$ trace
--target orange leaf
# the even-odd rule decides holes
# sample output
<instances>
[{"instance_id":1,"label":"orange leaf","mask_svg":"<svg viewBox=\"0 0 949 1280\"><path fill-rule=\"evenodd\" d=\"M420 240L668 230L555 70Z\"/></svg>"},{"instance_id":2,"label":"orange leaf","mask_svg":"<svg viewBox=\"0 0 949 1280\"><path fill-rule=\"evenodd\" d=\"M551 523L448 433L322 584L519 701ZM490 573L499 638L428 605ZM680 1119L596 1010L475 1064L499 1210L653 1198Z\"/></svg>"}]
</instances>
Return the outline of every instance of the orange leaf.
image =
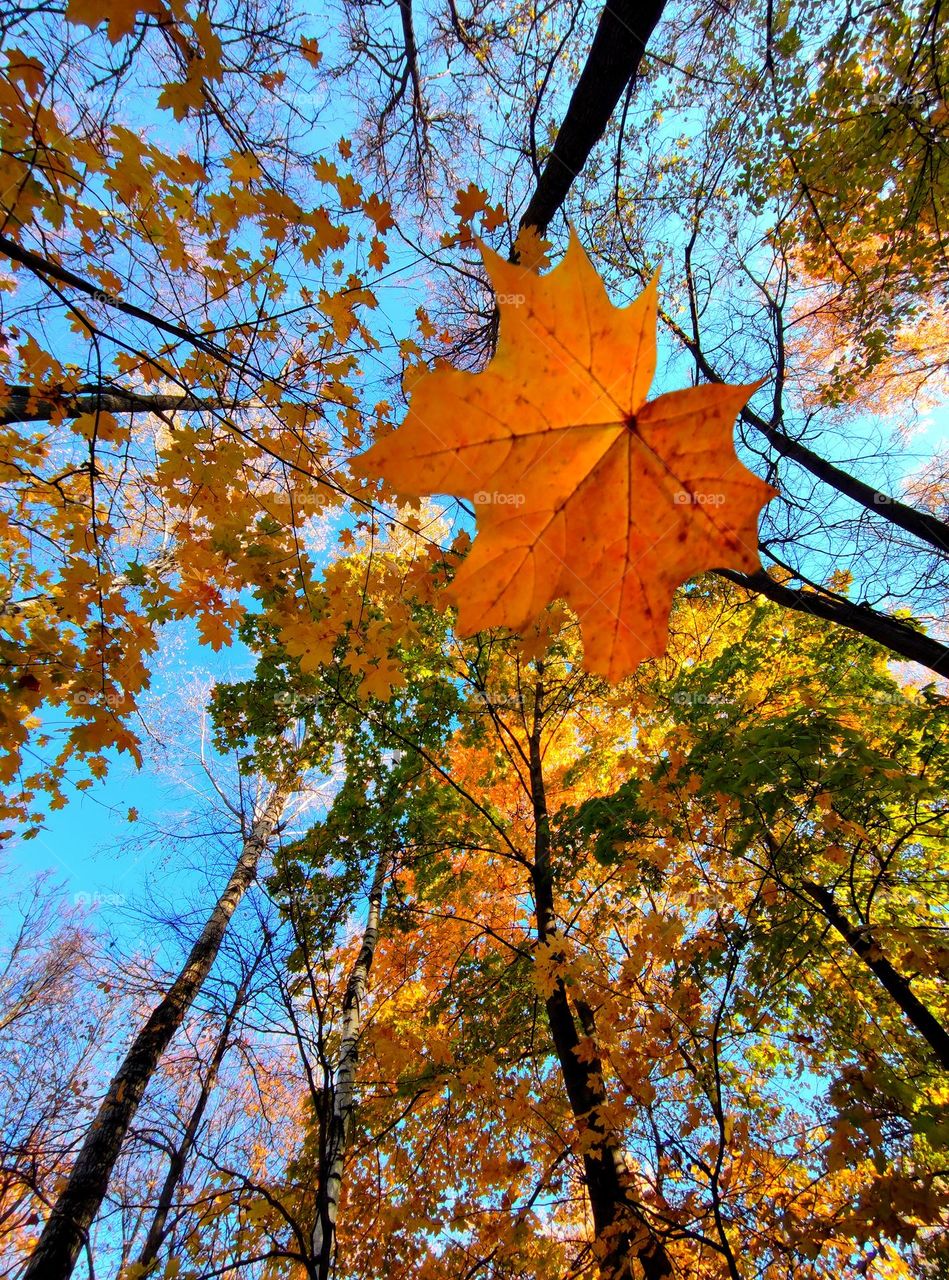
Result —
<instances>
[{"instance_id":1,"label":"orange leaf","mask_svg":"<svg viewBox=\"0 0 949 1280\"><path fill-rule=\"evenodd\" d=\"M214 614L203 614L198 619L197 625L202 642L208 644L216 651L220 650L223 646L231 644L233 639L232 628L223 618Z\"/></svg>"},{"instance_id":2,"label":"orange leaf","mask_svg":"<svg viewBox=\"0 0 949 1280\"><path fill-rule=\"evenodd\" d=\"M542 237L533 225L525 225L520 228L514 244L515 255L521 266L537 271L543 270L550 265L549 251L552 247L551 242Z\"/></svg>"},{"instance_id":3,"label":"orange leaf","mask_svg":"<svg viewBox=\"0 0 949 1280\"><path fill-rule=\"evenodd\" d=\"M317 67L322 60L322 54L319 48L317 40L311 37L303 37L300 41L300 49L303 56L310 65Z\"/></svg>"},{"instance_id":4,"label":"orange leaf","mask_svg":"<svg viewBox=\"0 0 949 1280\"><path fill-rule=\"evenodd\" d=\"M134 30L136 19L139 13L157 14L161 12L162 6L155 0L121 0L108 6L103 5L100 0L69 0L66 9L67 21L79 25L85 25L93 29L104 21L108 21L108 35L111 42L116 43Z\"/></svg>"},{"instance_id":5,"label":"orange leaf","mask_svg":"<svg viewBox=\"0 0 949 1280\"><path fill-rule=\"evenodd\" d=\"M488 193L470 182L466 189L460 189L456 192L457 198L453 206L453 210L463 222L469 222L475 214L488 209Z\"/></svg>"},{"instance_id":6,"label":"orange leaf","mask_svg":"<svg viewBox=\"0 0 949 1280\"><path fill-rule=\"evenodd\" d=\"M755 386L707 385L645 399L656 368L656 280L626 308L616 309L574 233L563 263L544 278L481 247L498 299L501 320L498 348L490 366L480 375L445 368L417 379L405 423L355 461L358 473L382 475L404 496L447 492L475 500L479 533L451 588L462 636L499 624L523 634L551 600L562 596L581 619L588 668L615 681L665 648L673 593L678 584L709 568L730 567L751 572L758 568L756 523L759 510L777 492L737 462L732 437L734 420Z\"/></svg>"},{"instance_id":7,"label":"orange leaf","mask_svg":"<svg viewBox=\"0 0 949 1280\"><path fill-rule=\"evenodd\" d=\"M375 237L371 240L369 259L369 263L376 271L381 271L388 262L389 258L386 246L383 241Z\"/></svg>"},{"instance_id":8,"label":"orange leaf","mask_svg":"<svg viewBox=\"0 0 949 1280\"><path fill-rule=\"evenodd\" d=\"M381 234L393 226L395 222L391 214L391 205L389 201L383 200L374 192L363 203L362 207L364 212L375 224L377 232Z\"/></svg>"}]
</instances>

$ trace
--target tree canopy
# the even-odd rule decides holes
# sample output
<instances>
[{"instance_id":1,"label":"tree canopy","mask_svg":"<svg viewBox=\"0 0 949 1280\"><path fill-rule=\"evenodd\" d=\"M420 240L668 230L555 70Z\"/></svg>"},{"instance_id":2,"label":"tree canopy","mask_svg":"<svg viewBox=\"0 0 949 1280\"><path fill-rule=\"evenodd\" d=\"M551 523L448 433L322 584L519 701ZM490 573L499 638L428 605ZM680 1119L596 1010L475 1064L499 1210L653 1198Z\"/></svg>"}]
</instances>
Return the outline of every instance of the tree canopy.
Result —
<instances>
[{"instance_id":1,"label":"tree canopy","mask_svg":"<svg viewBox=\"0 0 949 1280\"><path fill-rule=\"evenodd\" d=\"M0 1074L8 1087L0 1161L1 1274L31 1280L247 1277L682 1280L941 1277L949 1264L949 996L947 990L949 473L940 424L947 398L947 39L939 4L583 0L338 0L324 11L275 0L133 0L40 2L0 14L0 804L10 856L80 794L105 795L124 759L152 777L151 743L184 761L190 742L156 708L199 661L212 667L200 751L207 903L120 953L45 881L14 894L0 984ZM134 834L116 830L118 857L134 859Z\"/></svg>"}]
</instances>

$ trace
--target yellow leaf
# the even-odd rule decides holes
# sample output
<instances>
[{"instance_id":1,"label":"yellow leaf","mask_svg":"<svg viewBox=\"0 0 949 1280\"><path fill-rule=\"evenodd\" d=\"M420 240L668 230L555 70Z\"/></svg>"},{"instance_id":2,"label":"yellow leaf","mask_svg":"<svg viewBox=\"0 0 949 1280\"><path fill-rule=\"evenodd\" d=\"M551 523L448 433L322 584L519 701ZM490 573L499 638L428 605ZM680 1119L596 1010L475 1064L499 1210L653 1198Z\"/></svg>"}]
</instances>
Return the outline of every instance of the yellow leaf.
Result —
<instances>
[{"instance_id":1,"label":"yellow leaf","mask_svg":"<svg viewBox=\"0 0 949 1280\"><path fill-rule=\"evenodd\" d=\"M73 424L73 431L91 440L113 442L127 438L128 431L110 412L87 413L76 418Z\"/></svg>"},{"instance_id":2,"label":"yellow leaf","mask_svg":"<svg viewBox=\"0 0 949 1280\"><path fill-rule=\"evenodd\" d=\"M203 102L203 79L199 76L181 83L165 83L157 101L158 107L172 110L177 121L184 119L190 110L198 110Z\"/></svg>"},{"instance_id":3,"label":"yellow leaf","mask_svg":"<svg viewBox=\"0 0 949 1280\"><path fill-rule=\"evenodd\" d=\"M466 189L457 191L453 210L462 222L469 222L475 214L488 208L488 194L471 182Z\"/></svg>"},{"instance_id":4,"label":"yellow leaf","mask_svg":"<svg viewBox=\"0 0 949 1280\"><path fill-rule=\"evenodd\" d=\"M235 152L228 156L225 162L231 174L232 180L239 183L245 183L262 177L262 169L257 157L251 152L246 151L242 152Z\"/></svg>"},{"instance_id":5,"label":"yellow leaf","mask_svg":"<svg viewBox=\"0 0 949 1280\"><path fill-rule=\"evenodd\" d=\"M521 266L536 271L541 271L548 267L550 263L549 252L552 246L551 242L542 237L534 226L528 225L520 227L514 245L514 249L517 259Z\"/></svg>"},{"instance_id":6,"label":"yellow leaf","mask_svg":"<svg viewBox=\"0 0 949 1280\"><path fill-rule=\"evenodd\" d=\"M215 651L220 650L223 646L232 644L232 627L217 614L203 614L198 620L197 626L203 643L210 644Z\"/></svg>"}]
</instances>

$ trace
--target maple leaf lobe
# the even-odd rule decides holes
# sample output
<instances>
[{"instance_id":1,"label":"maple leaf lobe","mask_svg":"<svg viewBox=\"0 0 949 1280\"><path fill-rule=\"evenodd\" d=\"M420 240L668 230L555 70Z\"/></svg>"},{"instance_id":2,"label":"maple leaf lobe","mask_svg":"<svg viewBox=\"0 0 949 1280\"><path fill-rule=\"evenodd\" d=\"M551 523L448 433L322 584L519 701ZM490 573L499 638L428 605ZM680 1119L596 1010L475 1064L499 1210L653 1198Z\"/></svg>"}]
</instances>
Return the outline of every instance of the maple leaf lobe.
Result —
<instances>
[{"instance_id":1,"label":"maple leaf lobe","mask_svg":"<svg viewBox=\"0 0 949 1280\"><path fill-rule=\"evenodd\" d=\"M777 492L738 462L733 445L734 419L756 386L708 385L646 399L656 368L657 277L634 301L618 309L573 232L563 262L543 277L482 247L486 268L497 296L500 318L497 350L487 368L478 375L446 368L417 378L404 424L354 461L357 473L382 475L406 497L442 492L474 499L478 522L477 536L450 589L462 635L498 625L523 633L553 599L564 598L580 619L588 668L614 681L665 649L673 592L683 582L708 568L758 569L757 520L761 507Z\"/></svg>"}]
</instances>

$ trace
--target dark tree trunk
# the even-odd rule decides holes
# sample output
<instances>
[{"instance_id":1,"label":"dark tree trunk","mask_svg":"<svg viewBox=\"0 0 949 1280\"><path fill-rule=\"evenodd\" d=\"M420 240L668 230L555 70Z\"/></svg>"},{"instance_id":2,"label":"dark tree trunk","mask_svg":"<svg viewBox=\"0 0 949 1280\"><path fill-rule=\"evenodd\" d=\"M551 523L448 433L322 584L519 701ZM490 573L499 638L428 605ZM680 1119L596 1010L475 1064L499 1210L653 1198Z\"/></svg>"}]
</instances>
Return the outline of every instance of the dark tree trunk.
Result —
<instances>
[{"instance_id":1,"label":"dark tree trunk","mask_svg":"<svg viewBox=\"0 0 949 1280\"><path fill-rule=\"evenodd\" d=\"M186 393L166 394L145 394L109 386L84 388L72 394L55 397L27 386L0 384L0 425L38 421L48 421L58 412L70 417L101 412L116 414L189 412L231 410L243 407L240 402L216 397L203 397Z\"/></svg>"},{"instance_id":2,"label":"dark tree trunk","mask_svg":"<svg viewBox=\"0 0 949 1280\"><path fill-rule=\"evenodd\" d=\"M106 1192L110 1178L129 1127L157 1065L212 968L230 920L240 900L256 876L259 860L277 825L287 793L279 789L274 792L243 845L236 867L177 978L141 1028L103 1099L67 1181L56 1202L21 1280L68 1280Z\"/></svg>"},{"instance_id":3,"label":"dark tree trunk","mask_svg":"<svg viewBox=\"0 0 949 1280\"><path fill-rule=\"evenodd\" d=\"M610 0L604 7L582 72L573 93L553 148L547 159L527 208L521 218L521 226L535 226L541 235L563 203L574 180L581 172L592 149L602 135L623 94L638 71L647 43L663 11L665 0Z\"/></svg>"},{"instance_id":4,"label":"dark tree trunk","mask_svg":"<svg viewBox=\"0 0 949 1280\"><path fill-rule=\"evenodd\" d=\"M919 510L891 497L826 460L799 442L773 427L748 409L742 413L743 419L764 435L777 452L795 462L851 500L928 544L944 555L949 553L949 525L930 513Z\"/></svg>"},{"instance_id":5,"label":"dark tree trunk","mask_svg":"<svg viewBox=\"0 0 949 1280\"><path fill-rule=\"evenodd\" d=\"M223 1061L232 1042L231 1037L234 1024L247 998L250 985L260 956L243 981L226 1014L210 1061L207 1066L196 1103L189 1118L181 1140L171 1153L167 1172L145 1242L137 1260L142 1279L154 1272L160 1250L168 1234L168 1219L177 1189L183 1177Z\"/></svg>"},{"instance_id":6,"label":"dark tree trunk","mask_svg":"<svg viewBox=\"0 0 949 1280\"><path fill-rule=\"evenodd\" d=\"M672 1275L672 1266L662 1241L655 1235L630 1189L622 1151L603 1123L602 1113L606 1100L600 1059L583 1060L577 1055L580 1039L565 983L559 978L545 1002L548 1023L574 1119L585 1132L593 1135L593 1143L583 1156L585 1177L597 1239L607 1248L599 1267L605 1280L623 1280L634 1275L637 1261L646 1280L664 1280ZM535 831L535 843L532 873L538 942L547 942L556 937L550 827L546 801L540 740L543 711L543 684L539 679L535 687L534 722L529 744L530 785ZM645 1236L646 1242L634 1249L633 1240Z\"/></svg>"},{"instance_id":7,"label":"dark tree trunk","mask_svg":"<svg viewBox=\"0 0 949 1280\"><path fill-rule=\"evenodd\" d=\"M377 861L369 896L369 911L360 949L348 979L342 1010L342 1034L332 1093L332 1108L323 1137L312 1246L318 1280L328 1280L332 1269L339 1201L346 1153L350 1137L355 1106L355 1087L359 1037L362 1021L362 1011L377 942L389 855L382 851Z\"/></svg>"},{"instance_id":8,"label":"dark tree trunk","mask_svg":"<svg viewBox=\"0 0 949 1280\"><path fill-rule=\"evenodd\" d=\"M719 576L788 608L833 622L872 639L903 658L917 662L942 676L949 676L949 646L899 620L877 612L872 608L818 592L793 589L775 581L764 571L748 574L726 569L718 569Z\"/></svg>"}]
</instances>

